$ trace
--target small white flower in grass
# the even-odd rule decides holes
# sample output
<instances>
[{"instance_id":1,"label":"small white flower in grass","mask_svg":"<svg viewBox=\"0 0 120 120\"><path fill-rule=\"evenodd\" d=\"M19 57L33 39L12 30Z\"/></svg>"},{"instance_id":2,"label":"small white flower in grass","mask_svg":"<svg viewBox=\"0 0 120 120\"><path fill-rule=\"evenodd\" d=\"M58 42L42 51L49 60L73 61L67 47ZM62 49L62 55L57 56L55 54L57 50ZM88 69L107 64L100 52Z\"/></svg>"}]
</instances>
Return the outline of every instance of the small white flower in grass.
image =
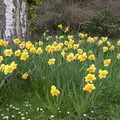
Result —
<instances>
[{"instance_id":1,"label":"small white flower in grass","mask_svg":"<svg viewBox=\"0 0 120 120\"><path fill-rule=\"evenodd\" d=\"M8 120L9 118L9 116L4 116L2 119Z\"/></svg>"},{"instance_id":2,"label":"small white flower in grass","mask_svg":"<svg viewBox=\"0 0 120 120\"><path fill-rule=\"evenodd\" d=\"M4 116L4 114L1 114L1 116Z\"/></svg>"},{"instance_id":3,"label":"small white flower in grass","mask_svg":"<svg viewBox=\"0 0 120 120\"><path fill-rule=\"evenodd\" d=\"M12 108L13 106L14 105L10 104L9 107Z\"/></svg>"},{"instance_id":4,"label":"small white flower in grass","mask_svg":"<svg viewBox=\"0 0 120 120\"><path fill-rule=\"evenodd\" d=\"M94 111L91 111L91 113L94 113Z\"/></svg>"},{"instance_id":5,"label":"small white flower in grass","mask_svg":"<svg viewBox=\"0 0 120 120\"><path fill-rule=\"evenodd\" d=\"M23 112L22 114L21 112L21 116L24 116Z\"/></svg>"},{"instance_id":6,"label":"small white flower in grass","mask_svg":"<svg viewBox=\"0 0 120 120\"><path fill-rule=\"evenodd\" d=\"M51 114L50 118L54 118L56 116L52 115Z\"/></svg>"},{"instance_id":7,"label":"small white flower in grass","mask_svg":"<svg viewBox=\"0 0 120 120\"><path fill-rule=\"evenodd\" d=\"M37 111L41 110L39 109L41 108L37 107Z\"/></svg>"},{"instance_id":8,"label":"small white flower in grass","mask_svg":"<svg viewBox=\"0 0 120 120\"><path fill-rule=\"evenodd\" d=\"M43 111L43 108L40 108L40 111Z\"/></svg>"},{"instance_id":9,"label":"small white flower in grass","mask_svg":"<svg viewBox=\"0 0 120 120\"><path fill-rule=\"evenodd\" d=\"M16 107L14 106L11 108L16 109Z\"/></svg>"},{"instance_id":10,"label":"small white flower in grass","mask_svg":"<svg viewBox=\"0 0 120 120\"><path fill-rule=\"evenodd\" d=\"M15 115L11 115L12 118L15 118Z\"/></svg>"},{"instance_id":11,"label":"small white flower in grass","mask_svg":"<svg viewBox=\"0 0 120 120\"><path fill-rule=\"evenodd\" d=\"M9 111L9 108L6 108L6 111Z\"/></svg>"},{"instance_id":12,"label":"small white flower in grass","mask_svg":"<svg viewBox=\"0 0 120 120\"><path fill-rule=\"evenodd\" d=\"M24 106L29 107L29 104L27 104Z\"/></svg>"},{"instance_id":13,"label":"small white flower in grass","mask_svg":"<svg viewBox=\"0 0 120 120\"><path fill-rule=\"evenodd\" d=\"M25 117L21 117L21 120L26 120L26 118Z\"/></svg>"},{"instance_id":14,"label":"small white flower in grass","mask_svg":"<svg viewBox=\"0 0 120 120\"><path fill-rule=\"evenodd\" d=\"M28 112L25 112L26 115L28 115Z\"/></svg>"},{"instance_id":15,"label":"small white flower in grass","mask_svg":"<svg viewBox=\"0 0 120 120\"><path fill-rule=\"evenodd\" d=\"M19 108L14 109L18 111L21 109Z\"/></svg>"},{"instance_id":16,"label":"small white flower in grass","mask_svg":"<svg viewBox=\"0 0 120 120\"><path fill-rule=\"evenodd\" d=\"M83 114L84 117L88 116L86 115L88 114Z\"/></svg>"},{"instance_id":17,"label":"small white flower in grass","mask_svg":"<svg viewBox=\"0 0 120 120\"><path fill-rule=\"evenodd\" d=\"M20 110L18 113L19 114L21 114Z\"/></svg>"},{"instance_id":18,"label":"small white flower in grass","mask_svg":"<svg viewBox=\"0 0 120 120\"><path fill-rule=\"evenodd\" d=\"M67 112L67 114L70 114L70 112Z\"/></svg>"}]
</instances>

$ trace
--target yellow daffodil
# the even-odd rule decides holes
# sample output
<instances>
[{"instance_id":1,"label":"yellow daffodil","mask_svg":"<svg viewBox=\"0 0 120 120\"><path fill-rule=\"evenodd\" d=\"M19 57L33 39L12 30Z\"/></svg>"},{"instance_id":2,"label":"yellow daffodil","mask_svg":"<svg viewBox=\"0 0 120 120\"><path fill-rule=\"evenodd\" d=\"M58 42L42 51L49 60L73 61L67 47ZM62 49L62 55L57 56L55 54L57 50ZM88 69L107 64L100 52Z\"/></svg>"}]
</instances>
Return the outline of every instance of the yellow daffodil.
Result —
<instances>
[{"instance_id":1,"label":"yellow daffodil","mask_svg":"<svg viewBox=\"0 0 120 120\"><path fill-rule=\"evenodd\" d=\"M23 42L19 44L19 48L22 49L26 48L25 47L25 42Z\"/></svg>"},{"instance_id":2,"label":"yellow daffodil","mask_svg":"<svg viewBox=\"0 0 120 120\"><path fill-rule=\"evenodd\" d=\"M4 51L4 55L7 56L12 56L13 52L12 49L5 49Z\"/></svg>"},{"instance_id":3,"label":"yellow daffodil","mask_svg":"<svg viewBox=\"0 0 120 120\"><path fill-rule=\"evenodd\" d=\"M66 26L64 30L65 34L67 32L69 32L69 26L67 28Z\"/></svg>"},{"instance_id":4,"label":"yellow daffodil","mask_svg":"<svg viewBox=\"0 0 120 120\"><path fill-rule=\"evenodd\" d=\"M20 39L16 38L18 39L15 39L13 40L14 44L19 44L21 42Z\"/></svg>"},{"instance_id":5,"label":"yellow daffodil","mask_svg":"<svg viewBox=\"0 0 120 120\"><path fill-rule=\"evenodd\" d=\"M101 70L100 68L99 73L99 75L98 75L100 79L105 78L106 78L107 74L108 74L108 70Z\"/></svg>"},{"instance_id":6,"label":"yellow daffodil","mask_svg":"<svg viewBox=\"0 0 120 120\"><path fill-rule=\"evenodd\" d=\"M82 54L78 56L78 61L79 59L81 63L82 62L86 60L87 58L87 56L85 52L83 53Z\"/></svg>"},{"instance_id":7,"label":"yellow daffodil","mask_svg":"<svg viewBox=\"0 0 120 120\"><path fill-rule=\"evenodd\" d=\"M95 88L94 84L89 84L89 83L85 85L83 89L85 91L91 92L96 89Z\"/></svg>"},{"instance_id":8,"label":"yellow daffodil","mask_svg":"<svg viewBox=\"0 0 120 120\"><path fill-rule=\"evenodd\" d=\"M109 49L109 48L104 46L103 48L103 52L107 52Z\"/></svg>"},{"instance_id":9,"label":"yellow daffodil","mask_svg":"<svg viewBox=\"0 0 120 120\"><path fill-rule=\"evenodd\" d=\"M73 46L73 50L74 48L75 50L79 48L79 44L74 44Z\"/></svg>"},{"instance_id":10,"label":"yellow daffodil","mask_svg":"<svg viewBox=\"0 0 120 120\"><path fill-rule=\"evenodd\" d=\"M111 63L111 59L105 59L104 62L104 66L109 66Z\"/></svg>"},{"instance_id":11,"label":"yellow daffodil","mask_svg":"<svg viewBox=\"0 0 120 120\"><path fill-rule=\"evenodd\" d=\"M55 58L51 58L48 60L48 64L51 65L55 64L55 60L56 62Z\"/></svg>"},{"instance_id":12,"label":"yellow daffodil","mask_svg":"<svg viewBox=\"0 0 120 120\"><path fill-rule=\"evenodd\" d=\"M120 46L120 40L117 41L117 46Z\"/></svg>"},{"instance_id":13,"label":"yellow daffodil","mask_svg":"<svg viewBox=\"0 0 120 120\"><path fill-rule=\"evenodd\" d=\"M29 75L27 72L22 75L22 79L26 79L30 76Z\"/></svg>"},{"instance_id":14,"label":"yellow daffodil","mask_svg":"<svg viewBox=\"0 0 120 120\"><path fill-rule=\"evenodd\" d=\"M24 61L28 59L29 57L29 55L27 51L23 51L21 54L20 60L24 60Z\"/></svg>"},{"instance_id":15,"label":"yellow daffodil","mask_svg":"<svg viewBox=\"0 0 120 120\"><path fill-rule=\"evenodd\" d=\"M30 53L36 53L36 49L37 48L33 47L29 49Z\"/></svg>"},{"instance_id":16,"label":"yellow daffodil","mask_svg":"<svg viewBox=\"0 0 120 120\"><path fill-rule=\"evenodd\" d=\"M12 73L17 67L17 65L14 61L9 65L5 65L4 68L4 74L7 75L8 73Z\"/></svg>"},{"instance_id":17,"label":"yellow daffodil","mask_svg":"<svg viewBox=\"0 0 120 120\"><path fill-rule=\"evenodd\" d=\"M120 59L120 53L117 53L116 59L117 58L119 61Z\"/></svg>"},{"instance_id":18,"label":"yellow daffodil","mask_svg":"<svg viewBox=\"0 0 120 120\"><path fill-rule=\"evenodd\" d=\"M115 50L115 46L113 45L112 44L109 48L110 51L114 51Z\"/></svg>"},{"instance_id":19,"label":"yellow daffodil","mask_svg":"<svg viewBox=\"0 0 120 120\"><path fill-rule=\"evenodd\" d=\"M94 74L87 74L85 77L85 81L88 82L92 83L95 79L96 81L96 78Z\"/></svg>"},{"instance_id":20,"label":"yellow daffodil","mask_svg":"<svg viewBox=\"0 0 120 120\"><path fill-rule=\"evenodd\" d=\"M2 57L4 56L0 56L0 64L2 62L4 58Z\"/></svg>"},{"instance_id":21,"label":"yellow daffodil","mask_svg":"<svg viewBox=\"0 0 120 120\"><path fill-rule=\"evenodd\" d=\"M61 25L60 23L58 26L59 29L62 29L63 27L62 23Z\"/></svg>"},{"instance_id":22,"label":"yellow daffodil","mask_svg":"<svg viewBox=\"0 0 120 120\"><path fill-rule=\"evenodd\" d=\"M36 54L41 55L43 52L42 48L39 47L36 51Z\"/></svg>"},{"instance_id":23,"label":"yellow daffodil","mask_svg":"<svg viewBox=\"0 0 120 120\"><path fill-rule=\"evenodd\" d=\"M92 54L88 56L88 59L94 61L96 58L94 54Z\"/></svg>"},{"instance_id":24,"label":"yellow daffodil","mask_svg":"<svg viewBox=\"0 0 120 120\"><path fill-rule=\"evenodd\" d=\"M83 49L77 49L77 51L80 55L81 54L83 53Z\"/></svg>"},{"instance_id":25,"label":"yellow daffodil","mask_svg":"<svg viewBox=\"0 0 120 120\"><path fill-rule=\"evenodd\" d=\"M15 54L15 56L19 57L21 54L21 50L16 50L14 54Z\"/></svg>"},{"instance_id":26,"label":"yellow daffodil","mask_svg":"<svg viewBox=\"0 0 120 120\"><path fill-rule=\"evenodd\" d=\"M103 43L102 39L101 41L100 39L97 44L99 45L97 46L101 46Z\"/></svg>"},{"instance_id":27,"label":"yellow daffodil","mask_svg":"<svg viewBox=\"0 0 120 120\"><path fill-rule=\"evenodd\" d=\"M90 37L88 37L87 40L88 43L92 43L95 42L94 38Z\"/></svg>"},{"instance_id":28,"label":"yellow daffodil","mask_svg":"<svg viewBox=\"0 0 120 120\"><path fill-rule=\"evenodd\" d=\"M108 41L106 42L107 46L109 46L110 48L111 44L110 41Z\"/></svg>"},{"instance_id":29,"label":"yellow daffodil","mask_svg":"<svg viewBox=\"0 0 120 120\"><path fill-rule=\"evenodd\" d=\"M92 64L87 70L88 72L93 73L96 71L96 68L94 64Z\"/></svg>"},{"instance_id":30,"label":"yellow daffodil","mask_svg":"<svg viewBox=\"0 0 120 120\"><path fill-rule=\"evenodd\" d=\"M56 96L60 94L60 91L55 87L57 86L53 85L52 84L50 92L52 96Z\"/></svg>"},{"instance_id":31,"label":"yellow daffodil","mask_svg":"<svg viewBox=\"0 0 120 120\"><path fill-rule=\"evenodd\" d=\"M66 58L67 62L68 60L69 62L74 60L75 58L74 53L69 53Z\"/></svg>"}]
</instances>

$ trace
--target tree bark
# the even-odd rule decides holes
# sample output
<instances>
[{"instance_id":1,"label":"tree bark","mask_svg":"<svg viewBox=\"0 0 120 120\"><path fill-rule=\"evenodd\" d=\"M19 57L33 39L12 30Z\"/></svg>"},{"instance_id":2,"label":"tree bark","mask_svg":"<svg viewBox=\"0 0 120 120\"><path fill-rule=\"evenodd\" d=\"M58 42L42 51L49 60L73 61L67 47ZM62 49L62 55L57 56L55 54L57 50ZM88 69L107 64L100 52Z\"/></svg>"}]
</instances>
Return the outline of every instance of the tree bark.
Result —
<instances>
[{"instance_id":1,"label":"tree bark","mask_svg":"<svg viewBox=\"0 0 120 120\"><path fill-rule=\"evenodd\" d=\"M0 19L4 25L2 29L1 35L2 34L0 37L2 36L2 38L8 41L16 38L26 39L27 31L27 9L26 0L0 0L2 4L4 11L4 18L3 16L4 20L3 21Z\"/></svg>"}]
</instances>

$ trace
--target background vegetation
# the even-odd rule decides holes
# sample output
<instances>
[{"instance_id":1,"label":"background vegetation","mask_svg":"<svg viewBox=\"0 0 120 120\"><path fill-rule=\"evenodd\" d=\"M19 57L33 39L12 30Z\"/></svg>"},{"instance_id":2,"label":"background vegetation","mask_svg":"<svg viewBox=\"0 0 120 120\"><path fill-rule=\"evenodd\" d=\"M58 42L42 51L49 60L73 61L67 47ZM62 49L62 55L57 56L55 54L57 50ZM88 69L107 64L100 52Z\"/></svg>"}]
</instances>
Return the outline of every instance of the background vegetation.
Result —
<instances>
[{"instance_id":1,"label":"background vegetation","mask_svg":"<svg viewBox=\"0 0 120 120\"><path fill-rule=\"evenodd\" d=\"M111 38L119 38L120 36L119 34L120 30L120 16L119 12L120 8L120 1L118 0L109 0L105 1L101 0L30 0L33 2L29 2L29 19L30 25L31 35L33 38L39 39L40 35L47 29L50 29L54 34L56 31L56 26L61 23L68 26L71 26L71 31L79 31L86 32L92 35L98 35L107 36Z\"/></svg>"}]
</instances>

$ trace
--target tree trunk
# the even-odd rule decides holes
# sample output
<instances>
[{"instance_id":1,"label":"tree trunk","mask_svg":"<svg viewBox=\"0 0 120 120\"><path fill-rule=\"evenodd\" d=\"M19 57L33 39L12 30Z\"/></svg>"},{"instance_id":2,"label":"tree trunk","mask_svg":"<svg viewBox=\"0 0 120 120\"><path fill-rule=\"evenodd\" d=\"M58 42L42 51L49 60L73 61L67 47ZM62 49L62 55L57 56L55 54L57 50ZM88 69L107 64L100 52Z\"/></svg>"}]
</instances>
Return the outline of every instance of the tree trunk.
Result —
<instances>
[{"instance_id":1,"label":"tree trunk","mask_svg":"<svg viewBox=\"0 0 120 120\"><path fill-rule=\"evenodd\" d=\"M2 25L0 27L0 35L1 33L0 37L6 40L11 40L17 38L26 39L27 31L27 9L26 0L0 0L0 6L1 6L3 11L1 12L0 12L2 17L0 19L0 23L2 23Z\"/></svg>"}]
</instances>

